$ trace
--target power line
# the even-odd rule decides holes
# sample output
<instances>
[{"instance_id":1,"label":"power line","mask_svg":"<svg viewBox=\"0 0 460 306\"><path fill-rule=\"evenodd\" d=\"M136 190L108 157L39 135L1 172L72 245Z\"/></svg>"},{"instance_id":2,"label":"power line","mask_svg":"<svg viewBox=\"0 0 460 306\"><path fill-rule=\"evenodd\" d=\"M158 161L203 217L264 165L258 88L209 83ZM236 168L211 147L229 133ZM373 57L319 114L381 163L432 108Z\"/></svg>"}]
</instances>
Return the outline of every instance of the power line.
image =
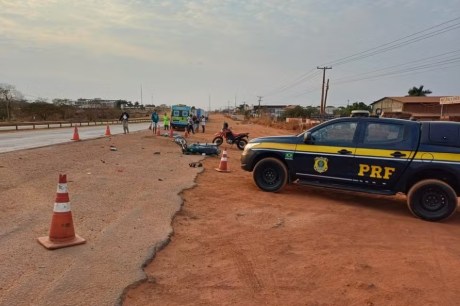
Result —
<instances>
[{"instance_id":1,"label":"power line","mask_svg":"<svg viewBox=\"0 0 460 306\"><path fill-rule=\"evenodd\" d=\"M305 81L313 80L315 77L319 76L320 73L314 69L313 69L309 71L308 72L301 75L289 83L283 85L264 94L264 96L273 96L279 94L288 90L300 84Z\"/></svg>"},{"instance_id":2,"label":"power line","mask_svg":"<svg viewBox=\"0 0 460 306\"><path fill-rule=\"evenodd\" d=\"M443 68L446 68L446 65L455 63L460 62L460 57L455 57L457 58L444 59L436 62L419 65L406 68L402 69L399 69L366 77L362 77L356 76L355 78L343 79L341 81L337 81L336 84L341 84L348 83L365 80L374 79L394 75L404 74L409 72L431 68L442 65Z\"/></svg>"},{"instance_id":3,"label":"power line","mask_svg":"<svg viewBox=\"0 0 460 306\"><path fill-rule=\"evenodd\" d=\"M436 36L460 28L460 16L414 33L363 51L330 62L327 66L337 66L357 61L382 53L386 52ZM456 58L430 63L425 63L424 65L412 66L403 69L399 69L365 77L361 73L359 77L344 78L339 82L334 82L334 84L342 84L362 80L373 79L390 75L405 74L416 71L427 71L435 65L441 65L445 66L456 62ZM321 74L315 68L298 77L289 83L285 83L277 88L268 92L263 96L270 97L275 96L285 92L301 84L306 81L311 81ZM392 68L400 68L424 60L420 59L402 64L388 67L364 74L369 74L381 71L389 70ZM298 93L293 97L298 97L313 92L317 91L317 89ZM424 59L432 59L457 52L456 50L442 54ZM324 79L323 82L323 92L322 97L324 94Z\"/></svg>"},{"instance_id":4,"label":"power line","mask_svg":"<svg viewBox=\"0 0 460 306\"><path fill-rule=\"evenodd\" d=\"M390 70L393 68L401 68L401 67L410 65L415 63L424 62L424 64L428 64L437 63L430 60L437 58L443 57L447 55L454 55L458 53L460 53L460 49L456 49L458 50L451 51L436 55L415 60L400 64L390 66L379 69L366 72L362 73L360 73L357 75L346 76L341 78L335 79L336 82L341 82L345 81L359 77L360 78L364 76L365 75L367 75L382 71ZM449 60L450 58L446 58L443 60ZM411 70L411 67L406 68ZM397 70L400 71L401 69Z\"/></svg>"},{"instance_id":5,"label":"power line","mask_svg":"<svg viewBox=\"0 0 460 306\"><path fill-rule=\"evenodd\" d=\"M333 61L327 64L330 65L336 66L340 65L365 58L394 49L422 40L444 33L453 30L460 28L460 23L458 23L427 33L423 36L419 35L434 29L453 22L460 19L460 17L458 17L447 21L417 32L397 39L393 41L368 49L364 51L353 54ZM411 38L409 40L405 41L407 38Z\"/></svg>"}]
</instances>

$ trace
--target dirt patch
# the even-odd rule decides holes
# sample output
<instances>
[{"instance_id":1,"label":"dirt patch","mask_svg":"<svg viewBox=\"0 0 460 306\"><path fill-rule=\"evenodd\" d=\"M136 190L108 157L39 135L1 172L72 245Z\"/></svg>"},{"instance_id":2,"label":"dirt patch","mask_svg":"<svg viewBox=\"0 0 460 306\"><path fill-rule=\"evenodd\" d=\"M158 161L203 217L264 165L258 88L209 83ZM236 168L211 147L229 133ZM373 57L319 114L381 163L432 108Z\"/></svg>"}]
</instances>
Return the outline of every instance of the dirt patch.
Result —
<instances>
[{"instance_id":1,"label":"dirt patch","mask_svg":"<svg viewBox=\"0 0 460 306\"><path fill-rule=\"evenodd\" d=\"M264 193L253 184L251 173L241 171L239 163L240 150L228 146L230 173L216 172L220 157L209 157L202 160L203 167L191 168L188 163L200 161L203 156L188 156L180 154L179 147L166 138L154 136L147 130L143 132L24 151L0 154L0 305L112 305L122 301L125 305L457 305L460 297L457 281L460 277L460 217L458 213L446 222L430 223L414 218L407 209L404 196L388 197L374 196L291 185L280 193ZM88 240L85 245L48 252L35 239L48 233L59 173L67 173L76 233ZM289 134L289 131L238 122L216 116L211 118L205 134L198 133L189 137L188 142L209 142L226 119L236 132L250 132L250 137ZM165 246L154 258L156 249ZM112 144L118 151L109 150Z\"/></svg>"},{"instance_id":2,"label":"dirt patch","mask_svg":"<svg viewBox=\"0 0 460 306\"><path fill-rule=\"evenodd\" d=\"M460 276L460 217L458 213L444 223L430 223L414 218L407 209L404 196L384 197L290 185L282 193L266 193L259 190L252 181L252 175L239 169L240 150L228 148L230 173L221 173L214 170L218 165L215 160L207 159L203 162L205 171L197 177L197 186L183 193L184 206L174 220L174 234L169 245L157 255L153 262L145 268L149 280L128 291L123 304L127 306L138 305L457 305L460 294L456 281ZM233 124L236 132L250 132L251 137L266 135L282 135L290 132L253 125Z\"/></svg>"}]
</instances>

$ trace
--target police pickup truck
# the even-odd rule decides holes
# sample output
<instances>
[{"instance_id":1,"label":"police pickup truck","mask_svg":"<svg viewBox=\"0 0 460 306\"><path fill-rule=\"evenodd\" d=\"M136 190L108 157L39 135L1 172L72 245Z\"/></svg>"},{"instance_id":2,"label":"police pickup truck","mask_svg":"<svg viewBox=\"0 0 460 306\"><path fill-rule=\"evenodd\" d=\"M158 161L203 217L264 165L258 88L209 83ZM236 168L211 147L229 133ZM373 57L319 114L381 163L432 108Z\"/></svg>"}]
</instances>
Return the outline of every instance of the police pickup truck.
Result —
<instances>
[{"instance_id":1,"label":"police pickup truck","mask_svg":"<svg viewBox=\"0 0 460 306\"><path fill-rule=\"evenodd\" d=\"M253 178L257 186L263 191L274 192L280 191L288 182L353 191L387 195L402 193L407 195L408 208L414 215L425 220L436 221L446 219L456 212L457 198L460 192L460 123L452 122L423 122L395 119L367 117L351 117L330 120L298 135L265 137L253 139L247 144L241 157L241 166L244 170L253 172Z\"/></svg>"}]
</instances>

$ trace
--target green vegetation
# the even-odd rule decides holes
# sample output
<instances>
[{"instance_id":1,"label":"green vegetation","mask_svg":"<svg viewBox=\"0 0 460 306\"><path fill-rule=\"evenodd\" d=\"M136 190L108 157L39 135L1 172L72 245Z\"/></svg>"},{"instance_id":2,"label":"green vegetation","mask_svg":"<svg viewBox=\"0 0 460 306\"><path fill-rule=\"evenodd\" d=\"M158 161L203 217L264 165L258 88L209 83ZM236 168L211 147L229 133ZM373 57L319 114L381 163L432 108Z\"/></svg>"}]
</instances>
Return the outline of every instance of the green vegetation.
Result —
<instances>
[{"instance_id":1,"label":"green vegetation","mask_svg":"<svg viewBox=\"0 0 460 306\"><path fill-rule=\"evenodd\" d=\"M117 100L115 108L108 107L86 108L80 108L66 104L71 100L65 99L56 99L51 103L46 102L45 99L38 98L32 102L26 101L23 96L14 86L7 84L0 84L0 122L19 122L42 121L94 121L108 119L117 119L119 118L122 107L133 107L129 111L133 117L143 117L150 114L146 111L144 106L136 102L134 104L125 100Z\"/></svg>"},{"instance_id":2,"label":"green vegetation","mask_svg":"<svg viewBox=\"0 0 460 306\"><path fill-rule=\"evenodd\" d=\"M424 90L424 86L422 85L418 86L420 87L415 87L415 86L408 90L408 96L425 96L432 93L432 91L427 89L428 90Z\"/></svg>"}]
</instances>

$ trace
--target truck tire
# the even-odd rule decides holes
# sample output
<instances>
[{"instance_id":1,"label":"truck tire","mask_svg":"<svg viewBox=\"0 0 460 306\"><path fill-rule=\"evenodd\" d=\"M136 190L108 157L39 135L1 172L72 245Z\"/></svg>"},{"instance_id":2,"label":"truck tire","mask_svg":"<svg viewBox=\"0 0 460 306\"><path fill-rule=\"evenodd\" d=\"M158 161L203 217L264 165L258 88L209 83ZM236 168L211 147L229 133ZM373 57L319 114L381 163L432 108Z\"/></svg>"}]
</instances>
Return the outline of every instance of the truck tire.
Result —
<instances>
[{"instance_id":1,"label":"truck tire","mask_svg":"<svg viewBox=\"0 0 460 306\"><path fill-rule=\"evenodd\" d=\"M287 185L288 175L287 169L284 163L279 160L275 158L264 158L259 161L255 166L253 172L253 178L257 186L262 190L268 192L275 192L279 191Z\"/></svg>"},{"instance_id":2,"label":"truck tire","mask_svg":"<svg viewBox=\"0 0 460 306\"><path fill-rule=\"evenodd\" d=\"M423 180L413 185L410 189L407 196L407 205L412 214L422 219L429 221L438 221L446 219L454 214L457 208L457 195L451 186L441 180L431 179Z\"/></svg>"}]
</instances>

